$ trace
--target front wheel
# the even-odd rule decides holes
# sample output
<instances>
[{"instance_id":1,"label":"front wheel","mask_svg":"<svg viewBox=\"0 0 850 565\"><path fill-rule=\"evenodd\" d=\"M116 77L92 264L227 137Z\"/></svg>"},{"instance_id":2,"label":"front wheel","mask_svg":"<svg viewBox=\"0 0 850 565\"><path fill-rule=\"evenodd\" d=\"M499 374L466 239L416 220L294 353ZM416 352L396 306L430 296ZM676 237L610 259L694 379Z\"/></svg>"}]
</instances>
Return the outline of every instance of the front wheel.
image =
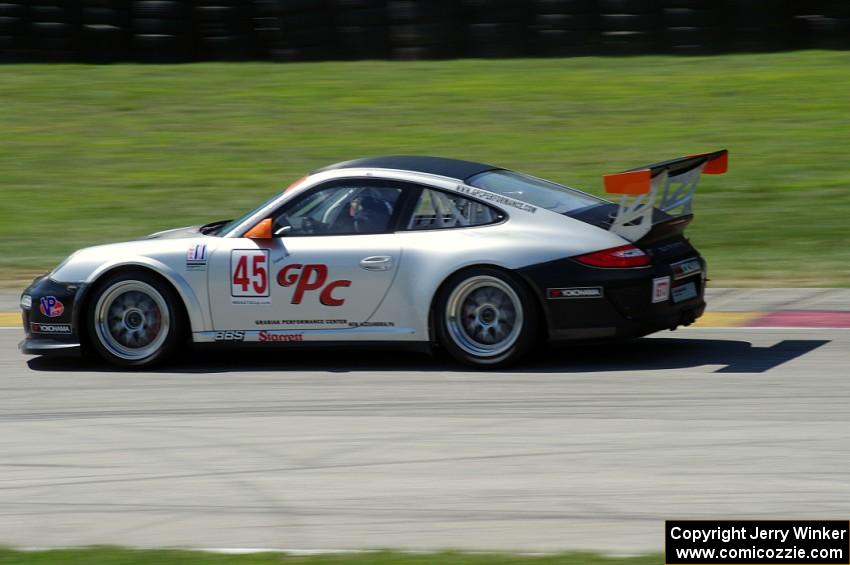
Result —
<instances>
[{"instance_id":1,"label":"front wheel","mask_svg":"<svg viewBox=\"0 0 850 565\"><path fill-rule=\"evenodd\" d=\"M179 298L169 286L151 274L139 271L119 274L108 278L95 289L90 305L88 319L88 333L93 347L100 357L113 365L141 368L150 366L162 361L175 351L182 341L185 324L182 311L177 304Z\"/></svg>"},{"instance_id":2,"label":"front wheel","mask_svg":"<svg viewBox=\"0 0 850 565\"><path fill-rule=\"evenodd\" d=\"M456 359L466 364L484 368L504 367L521 359L534 345L539 329L538 309L533 298L522 283L509 273L497 269L483 267L466 270L450 278L441 290L436 306L437 333L441 345Z\"/></svg>"}]
</instances>

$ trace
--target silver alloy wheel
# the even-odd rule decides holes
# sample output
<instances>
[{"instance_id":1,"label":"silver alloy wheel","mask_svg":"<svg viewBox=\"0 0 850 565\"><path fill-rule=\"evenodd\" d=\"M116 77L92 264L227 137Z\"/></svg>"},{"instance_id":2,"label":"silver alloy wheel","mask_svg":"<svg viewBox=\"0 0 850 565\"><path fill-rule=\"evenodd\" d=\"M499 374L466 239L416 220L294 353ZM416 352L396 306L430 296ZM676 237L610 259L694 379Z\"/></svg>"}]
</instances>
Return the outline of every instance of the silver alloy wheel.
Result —
<instances>
[{"instance_id":1,"label":"silver alloy wheel","mask_svg":"<svg viewBox=\"0 0 850 565\"><path fill-rule=\"evenodd\" d=\"M99 297L94 310L95 314L94 328L99 341L108 351L117 357L132 361L145 359L156 353L162 346L168 337L170 326L169 312L164 298L154 287L144 282L133 280L117 281L105 290Z\"/></svg>"},{"instance_id":2,"label":"silver alloy wheel","mask_svg":"<svg viewBox=\"0 0 850 565\"><path fill-rule=\"evenodd\" d=\"M448 299L446 307L446 322L449 333L455 344L467 353L481 357L493 357L504 353L516 343L523 326L523 314L521 302L517 294L510 285L498 278L492 276L480 275L465 280L455 287Z\"/></svg>"}]
</instances>

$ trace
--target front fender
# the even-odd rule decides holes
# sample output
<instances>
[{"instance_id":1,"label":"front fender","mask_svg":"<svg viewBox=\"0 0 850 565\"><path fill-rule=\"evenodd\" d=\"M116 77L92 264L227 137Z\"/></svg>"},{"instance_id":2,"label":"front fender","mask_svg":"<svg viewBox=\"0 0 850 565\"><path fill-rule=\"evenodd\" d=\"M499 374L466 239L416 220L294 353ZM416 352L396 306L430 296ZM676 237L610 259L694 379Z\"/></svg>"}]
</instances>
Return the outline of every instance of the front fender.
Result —
<instances>
[{"instance_id":1,"label":"front fender","mask_svg":"<svg viewBox=\"0 0 850 565\"><path fill-rule=\"evenodd\" d=\"M196 293L186 279L169 266L153 258L141 256L135 256L101 263L85 277L86 288L89 292L95 282L109 272L117 268L138 267L149 269L162 276L171 283L181 297L186 308L192 332L212 330L212 326L208 310L202 307Z\"/></svg>"}]
</instances>

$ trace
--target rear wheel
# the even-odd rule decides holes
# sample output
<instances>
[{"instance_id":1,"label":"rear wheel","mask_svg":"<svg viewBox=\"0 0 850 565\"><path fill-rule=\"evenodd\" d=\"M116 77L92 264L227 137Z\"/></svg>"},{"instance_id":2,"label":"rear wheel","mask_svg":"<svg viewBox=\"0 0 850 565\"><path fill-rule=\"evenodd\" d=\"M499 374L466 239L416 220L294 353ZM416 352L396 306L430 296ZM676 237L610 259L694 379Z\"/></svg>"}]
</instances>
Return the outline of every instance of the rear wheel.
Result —
<instances>
[{"instance_id":1,"label":"rear wheel","mask_svg":"<svg viewBox=\"0 0 850 565\"><path fill-rule=\"evenodd\" d=\"M533 298L522 283L512 275L498 269L482 267L467 270L453 276L442 288L436 306L437 333L440 343L455 359L473 366L491 368L502 367L519 361L532 347L537 337L539 325L538 310Z\"/></svg>"},{"instance_id":2,"label":"rear wheel","mask_svg":"<svg viewBox=\"0 0 850 565\"><path fill-rule=\"evenodd\" d=\"M99 285L95 291L90 304L88 320L88 333L93 347L100 357L112 364L124 367L149 367L166 359L181 344L184 334L185 322L182 309L178 305L179 298L169 286L151 274L139 271L118 274L109 278Z\"/></svg>"}]
</instances>

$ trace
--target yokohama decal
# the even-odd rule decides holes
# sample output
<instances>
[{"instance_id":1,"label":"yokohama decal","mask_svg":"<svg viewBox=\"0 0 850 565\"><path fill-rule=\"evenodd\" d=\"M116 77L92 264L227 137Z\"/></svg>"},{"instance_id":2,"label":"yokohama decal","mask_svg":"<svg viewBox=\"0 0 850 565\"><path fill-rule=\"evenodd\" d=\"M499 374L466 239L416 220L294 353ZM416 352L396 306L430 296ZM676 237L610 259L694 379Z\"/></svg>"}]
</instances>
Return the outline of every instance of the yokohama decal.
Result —
<instances>
[{"instance_id":1,"label":"yokohama decal","mask_svg":"<svg viewBox=\"0 0 850 565\"><path fill-rule=\"evenodd\" d=\"M339 290L351 286L352 280L338 280L327 282L328 276L328 269L326 265L318 264L291 264L286 266L278 273L277 280L278 284L283 287L296 286L290 304L301 304L307 292L319 292L319 302L326 306L340 306L344 304L346 298L339 296Z\"/></svg>"},{"instance_id":2,"label":"yokohama decal","mask_svg":"<svg viewBox=\"0 0 850 565\"><path fill-rule=\"evenodd\" d=\"M555 299L571 299L594 298L601 298L603 295L603 287L575 287L573 288L551 288L547 289L547 296L550 300Z\"/></svg>"},{"instance_id":3,"label":"yokohama decal","mask_svg":"<svg viewBox=\"0 0 850 565\"><path fill-rule=\"evenodd\" d=\"M70 324L30 323L31 333L47 334L69 335L73 332Z\"/></svg>"}]
</instances>

